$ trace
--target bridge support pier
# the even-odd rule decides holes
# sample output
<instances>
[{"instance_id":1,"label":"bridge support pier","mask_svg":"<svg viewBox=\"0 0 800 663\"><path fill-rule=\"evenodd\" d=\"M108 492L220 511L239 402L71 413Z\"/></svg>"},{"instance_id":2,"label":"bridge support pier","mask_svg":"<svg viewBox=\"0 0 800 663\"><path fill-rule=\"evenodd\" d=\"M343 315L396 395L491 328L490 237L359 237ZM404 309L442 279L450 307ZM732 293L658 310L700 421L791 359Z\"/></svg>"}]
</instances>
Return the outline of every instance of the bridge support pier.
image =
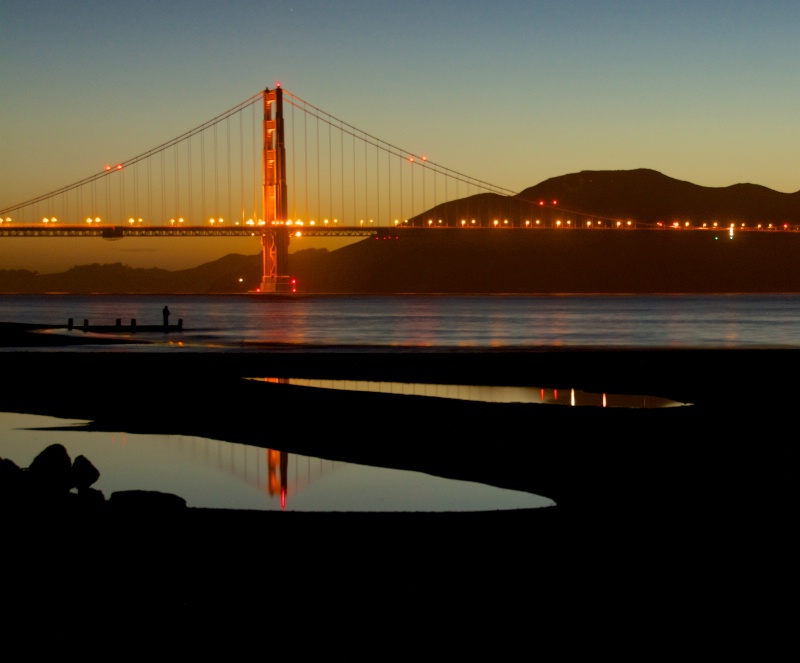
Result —
<instances>
[{"instance_id":1,"label":"bridge support pier","mask_svg":"<svg viewBox=\"0 0 800 663\"><path fill-rule=\"evenodd\" d=\"M262 279L260 289L262 293L280 292L288 279L285 274L280 273L285 272L288 262L288 253L289 237L288 230L284 227L277 227L266 232L261 236L262 252Z\"/></svg>"}]
</instances>

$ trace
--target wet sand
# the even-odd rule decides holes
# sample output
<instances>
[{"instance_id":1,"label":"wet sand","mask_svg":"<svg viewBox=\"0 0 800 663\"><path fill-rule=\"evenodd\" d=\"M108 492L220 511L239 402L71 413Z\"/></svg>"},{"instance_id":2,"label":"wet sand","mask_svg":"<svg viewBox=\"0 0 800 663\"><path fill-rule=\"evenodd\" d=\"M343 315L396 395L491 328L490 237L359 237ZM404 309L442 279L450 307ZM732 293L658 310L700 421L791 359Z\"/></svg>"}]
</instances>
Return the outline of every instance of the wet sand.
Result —
<instances>
[{"instance_id":1,"label":"wet sand","mask_svg":"<svg viewBox=\"0 0 800 663\"><path fill-rule=\"evenodd\" d=\"M0 353L5 371L3 410L91 420L91 429L193 435L270 447L325 458L408 469L538 493L555 499L557 507L526 511L460 514L270 513L191 509L182 514L136 513L115 516L55 513L17 518L10 508L6 520L20 545L11 551L6 568L21 564L26 573L44 574L55 606L82 587L89 604L131 605L141 600L166 611L205 610L233 600L239 606L262 604L276 591L290 604L328 605L340 592L355 592L386 608L402 598L444 602L452 609L481 612L489 602L502 612L513 610L509 595L538 596L554 610L578 603L606 612L605 596L625 596L620 619L643 618L632 606L682 600L685 615L707 602L720 609L757 599L768 584L780 582L795 547L789 524L794 522L794 395L781 388L782 376L795 375L800 353L793 350L708 351L535 349L528 351L350 351L319 348L312 352L172 353L48 351L40 348ZM664 396L692 406L654 410L583 408L542 405L472 403L416 397L329 391L241 380L261 376L307 377L463 384L534 385L599 392Z\"/></svg>"}]
</instances>

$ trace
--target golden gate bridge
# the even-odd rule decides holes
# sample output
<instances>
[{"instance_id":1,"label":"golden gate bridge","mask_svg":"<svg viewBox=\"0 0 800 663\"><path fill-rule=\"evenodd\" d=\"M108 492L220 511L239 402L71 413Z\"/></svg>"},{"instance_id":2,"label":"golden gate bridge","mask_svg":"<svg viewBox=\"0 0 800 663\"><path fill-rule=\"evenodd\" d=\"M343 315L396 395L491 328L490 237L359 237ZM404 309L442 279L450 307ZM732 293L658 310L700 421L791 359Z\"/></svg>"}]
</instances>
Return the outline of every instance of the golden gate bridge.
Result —
<instances>
[{"instance_id":1,"label":"golden gate bridge","mask_svg":"<svg viewBox=\"0 0 800 663\"><path fill-rule=\"evenodd\" d=\"M565 209L555 200L525 200L512 191L443 166L422 155L397 147L332 115L278 86L266 89L202 124L129 160L104 165L103 169L71 184L0 210L0 237L87 237L248 236L260 238L263 259L262 292L278 292L288 284L287 256L290 237L338 237L381 236L408 225L440 228L511 227L629 228L637 225L635 221L614 219ZM514 201L510 218L484 218L485 214L471 207L470 198L478 194L494 194ZM455 200L461 201L455 210L441 206Z\"/></svg>"},{"instance_id":2,"label":"golden gate bridge","mask_svg":"<svg viewBox=\"0 0 800 663\"><path fill-rule=\"evenodd\" d=\"M278 86L257 94L195 128L123 162L105 164L103 169L71 184L0 210L0 237L100 237L105 238L187 236L253 236L261 239L263 259L262 293L279 291L286 279L287 249L290 237L366 237L419 221L424 212L444 203L482 193L513 197L515 192L440 165L420 154L405 150L353 126ZM449 227L482 226L501 223L467 215L462 218L428 219L426 224ZM548 201L547 208L556 209L556 201Z\"/></svg>"}]
</instances>

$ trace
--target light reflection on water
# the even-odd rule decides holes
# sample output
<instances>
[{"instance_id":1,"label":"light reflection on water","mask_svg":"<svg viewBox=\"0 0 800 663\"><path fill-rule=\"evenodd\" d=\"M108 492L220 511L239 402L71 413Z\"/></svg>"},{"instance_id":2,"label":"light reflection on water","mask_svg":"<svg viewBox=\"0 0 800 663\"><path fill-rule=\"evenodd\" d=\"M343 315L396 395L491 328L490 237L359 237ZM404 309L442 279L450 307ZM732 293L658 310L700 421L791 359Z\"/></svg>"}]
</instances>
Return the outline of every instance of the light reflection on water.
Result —
<instances>
[{"instance_id":1,"label":"light reflection on water","mask_svg":"<svg viewBox=\"0 0 800 663\"><path fill-rule=\"evenodd\" d=\"M102 491L107 499L117 490L151 490L178 494L192 507L301 511L472 511L531 508L553 505L553 501L540 496L473 483L439 478L421 473L356 465L196 437L36 429L77 425L83 422L31 415L0 413L0 457L9 458L21 467L28 467L36 455L52 443L64 444L72 460L79 455L87 457L101 473L94 487Z\"/></svg>"},{"instance_id":2,"label":"light reflection on water","mask_svg":"<svg viewBox=\"0 0 800 663\"><path fill-rule=\"evenodd\" d=\"M264 377L265 378L245 378L252 380L322 389L430 397L496 403L555 404L582 407L662 408L686 405L666 398L647 395L632 395L592 393L574 389L561 389L521 386L458 385L448 384L382 382L359 380L344 380Z\"/></svg>"},{"instance_id":3,"label":"light reflection on water","mask_svg":"<svg viewBox=\"0 0 800 663\"><path fill-rule=\"evenodd\" d=\"M118 317L126 322L135 317L139 325L161 324L161 308L168 303L174 320L183 319L185 328L179 340L187 346L255 347L265 344L308 344L470 348L550 346L655 347L798 347L800 340L800 295L531 296L308 296L270 297L255 295L182 296L152 296L0 295L0 321L66 325L68 319L112 326ZM141 333L135 338L159 343L176 343L176 339Z\"/></svg>"}]
</instances>

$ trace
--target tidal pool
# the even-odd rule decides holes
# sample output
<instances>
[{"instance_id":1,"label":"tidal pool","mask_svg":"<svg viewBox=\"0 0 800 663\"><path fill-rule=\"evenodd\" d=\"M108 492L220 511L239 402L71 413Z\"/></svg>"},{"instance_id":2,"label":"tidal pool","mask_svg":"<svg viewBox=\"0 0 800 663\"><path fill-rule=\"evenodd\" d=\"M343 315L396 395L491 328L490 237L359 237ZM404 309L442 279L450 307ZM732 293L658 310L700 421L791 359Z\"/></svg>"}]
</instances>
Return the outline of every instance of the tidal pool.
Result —
<instances>
[{"instance_id":1,"label":"tidal pool","mask_svg":"<svg viewBox=\"0 0 800 663\"><path fill-rule=\"evenodd\" d=\"M71 425L78 426L84 422L33 415L0 412L0 457L8 458L21 467L28 467L35 456L50 444L61 443L72 459L83 454L101 473L94 487L102 491L107 500L114 491L136 489L174 493L184 498L190 507L301 511L478 511L550 507L555 503L546 497L469 482L446 479L422 473L358 465L197 437L62 430Z\"/></svg>"}]
</instances>

